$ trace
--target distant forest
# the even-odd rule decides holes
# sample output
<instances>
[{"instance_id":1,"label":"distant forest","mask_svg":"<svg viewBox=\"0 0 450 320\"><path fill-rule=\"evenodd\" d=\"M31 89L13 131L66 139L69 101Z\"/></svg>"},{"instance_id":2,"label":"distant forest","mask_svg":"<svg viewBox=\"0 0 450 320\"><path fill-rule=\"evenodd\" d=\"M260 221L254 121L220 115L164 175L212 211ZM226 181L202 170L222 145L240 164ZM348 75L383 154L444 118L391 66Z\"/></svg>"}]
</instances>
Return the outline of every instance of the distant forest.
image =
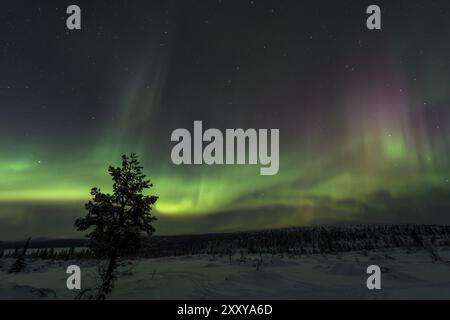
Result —
<instances>
[{"instance_id":1,"label":"distant forest","mask_svg":"<svg viewBox=\"0 0 450 320\"><path fill-rule=\"evenodd\" d=\"M152 236L147 242L144 248L135 257L143 257L148 258L170 256L205 254L222 254L226 255L238 253L281 254L295 255L314 254L331 254L341 252L395 248L421 247L432 251L434 247L443 246L450 246L450 226L424 225L354 225L352 226L315 226L258 231L214 234L168 236ZM31 241L28 247L27 256L45 259L88 259L93 257L87 246L87 240L79 239L37 239ZM0 257L16 257L20 252L26 241L17 242L0 242Z\"/></svg>"}]
</instances>

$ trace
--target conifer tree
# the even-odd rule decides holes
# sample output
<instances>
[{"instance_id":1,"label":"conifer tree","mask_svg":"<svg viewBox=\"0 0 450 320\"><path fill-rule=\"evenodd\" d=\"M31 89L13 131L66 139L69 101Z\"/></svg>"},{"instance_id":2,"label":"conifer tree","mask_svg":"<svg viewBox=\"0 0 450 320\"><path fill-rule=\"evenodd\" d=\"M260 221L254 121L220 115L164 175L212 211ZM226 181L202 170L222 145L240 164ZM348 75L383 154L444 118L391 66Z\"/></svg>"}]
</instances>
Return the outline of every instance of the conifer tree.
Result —
<instances>
[{"instance_id":1,"label":"conifer tree","mask_svg":"<svg viewBox=\"0 0 450 320\"><path fill-rule=\"evenodd\" d=\"M26 253L28 249L31 239L32 238L28 238L28 240L26 241L21 253L19 254L18 255L16 260L9 271L9 273L17 273L23 271L26 265L25 261Z\"/></svg>"},{"instance_id":2,"label":"conifer tree","mask_svg":"<svg viewBox=\"0 0 450 320\"><path fill-rule=\"evenodd\" d=\"M109 172L113 181L112 194L102 192L97 188L91 189L92 200L85 205L88 214L83 218L77 219L75 224L79 231L88 231L89 246L98 258L106 258L109 262L102 275L102 283L95 299L105 299L107 294L111 292L115 282L117 265L119 257L137 252L141 247L146 236L150 236L155 230L152 223L156 218L151 215L152 207L159 197L144 194L145 190L150 189L153 185L142 172L143 168L138 160L137 155L133 153L129 156L123 154L121 167L109 167Z\"/></svg>"}]
</instances>

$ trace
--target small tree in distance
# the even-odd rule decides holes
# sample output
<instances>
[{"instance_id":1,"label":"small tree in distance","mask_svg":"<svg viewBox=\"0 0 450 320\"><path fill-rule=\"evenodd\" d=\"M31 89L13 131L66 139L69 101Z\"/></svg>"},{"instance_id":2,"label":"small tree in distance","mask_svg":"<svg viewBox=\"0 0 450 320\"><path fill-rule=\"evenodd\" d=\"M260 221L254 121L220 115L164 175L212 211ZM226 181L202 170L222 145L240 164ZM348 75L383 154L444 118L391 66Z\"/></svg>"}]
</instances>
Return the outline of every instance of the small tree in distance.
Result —
<instances>
[{"instance_id":1,"label":"small tree in distance","mask_svg":"<svg viewBox=\"0 0 450 320\"><path fill-rule=\"evenodd\" d=\"M133 153L129 156L123 154L121 167L109 167L109 172L113 181L113 194L103 193L97 188L92 188L91 194L94 198L84 206L88 212L86 216L75 221L75 225L79 231L90 231L86 236L90 239L89 246L98 258L108 259L108 265L102 273L102 283L95 298L104 299L112 291L116 277L115 273L117 266L118 258L137 252L141 247L146 236L151 236L155 230L151 223L157 219L151 213L152 207L159 197L143 195L146 189L150 189L153 185L142 172L143 168L139 163L137 155Z\"/></svg>"},{"instance_id":2,"label":"small tree in distance","mask_svg":"<svg viewBox=\"0 0 450 320\"><path fill-rule=\"evenodd\" d=\"M25 243L21 253L18 255L16 260L9 271L9 273L17 273L22 272L26 265L25 261L26 255L31 239L32 238L28 238L28 239Z\"/></svg>"}]
</instances>

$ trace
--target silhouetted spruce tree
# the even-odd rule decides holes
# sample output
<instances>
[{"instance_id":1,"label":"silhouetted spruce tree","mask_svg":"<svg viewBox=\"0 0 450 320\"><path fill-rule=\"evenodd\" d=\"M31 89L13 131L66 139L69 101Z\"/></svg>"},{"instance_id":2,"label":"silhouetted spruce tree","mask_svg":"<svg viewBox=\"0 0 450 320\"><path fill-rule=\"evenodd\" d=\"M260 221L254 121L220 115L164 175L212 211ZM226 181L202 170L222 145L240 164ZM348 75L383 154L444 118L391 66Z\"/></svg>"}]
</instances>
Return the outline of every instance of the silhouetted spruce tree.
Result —
<instances>
[{"instance_id":1,"label":"silhouetted spruce tree","mask_svg":"<svg viewBox=\"0 0 450 320\"><path fill-rule=\"evenodd\" d=\"M17 273L23 271L26 265L25 261L26 253L28 249L31 238L28 238L28 239L25 243L21 253L17 256L16 260L9 270L9 273Z\"/></svg>"},{"instance_id":2,"label":"silhouetted spruce tree","mask_svg":"<svg viewBox=\"0 0 450 320\"><path fill-rule=\"evenodd\" d=\"M118 258L129 254L136 253L141 247L146 236L151 236L155 230L151 223L157 219L151 215L152 207L159 197L144 195L144 191L154 186L147 180L136 154L132 153L130 156L122 155L122 167L109 167L109 172L113 181L113 194L103 193L97 188L91 189L92 200L85 205L88 212L86 216L75 221L75 225L79 231L88 231L89 246L98 258L105 258L109 261L107 267L102 273L102 283L95 298L104 299L112 291L116 277L115 273Z\"/></svg>"}]
</instances>

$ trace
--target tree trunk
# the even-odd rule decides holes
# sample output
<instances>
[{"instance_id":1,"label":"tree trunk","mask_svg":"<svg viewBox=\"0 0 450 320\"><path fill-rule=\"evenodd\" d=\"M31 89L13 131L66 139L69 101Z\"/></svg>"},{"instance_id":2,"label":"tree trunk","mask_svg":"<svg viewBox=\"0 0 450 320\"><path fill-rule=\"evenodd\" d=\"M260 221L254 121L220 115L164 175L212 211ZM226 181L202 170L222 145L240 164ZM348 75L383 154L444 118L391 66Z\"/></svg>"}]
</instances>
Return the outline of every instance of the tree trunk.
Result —
<instances>
[{"instance_id":1,"label":"tree trunk","mask_svg":"<svg viewBox=\"0 0 450 320\"><path fill-rule=\"evenodd\" d=\"M103 300L105 299L107 294L109 294L112 290L114 279L114 272L116 268L117 262L117 250L115 250L111 253L110 257L107 270L104 277L103 282L100 288L97 298L97 300Z\"/></svg>"}]
</instances>

